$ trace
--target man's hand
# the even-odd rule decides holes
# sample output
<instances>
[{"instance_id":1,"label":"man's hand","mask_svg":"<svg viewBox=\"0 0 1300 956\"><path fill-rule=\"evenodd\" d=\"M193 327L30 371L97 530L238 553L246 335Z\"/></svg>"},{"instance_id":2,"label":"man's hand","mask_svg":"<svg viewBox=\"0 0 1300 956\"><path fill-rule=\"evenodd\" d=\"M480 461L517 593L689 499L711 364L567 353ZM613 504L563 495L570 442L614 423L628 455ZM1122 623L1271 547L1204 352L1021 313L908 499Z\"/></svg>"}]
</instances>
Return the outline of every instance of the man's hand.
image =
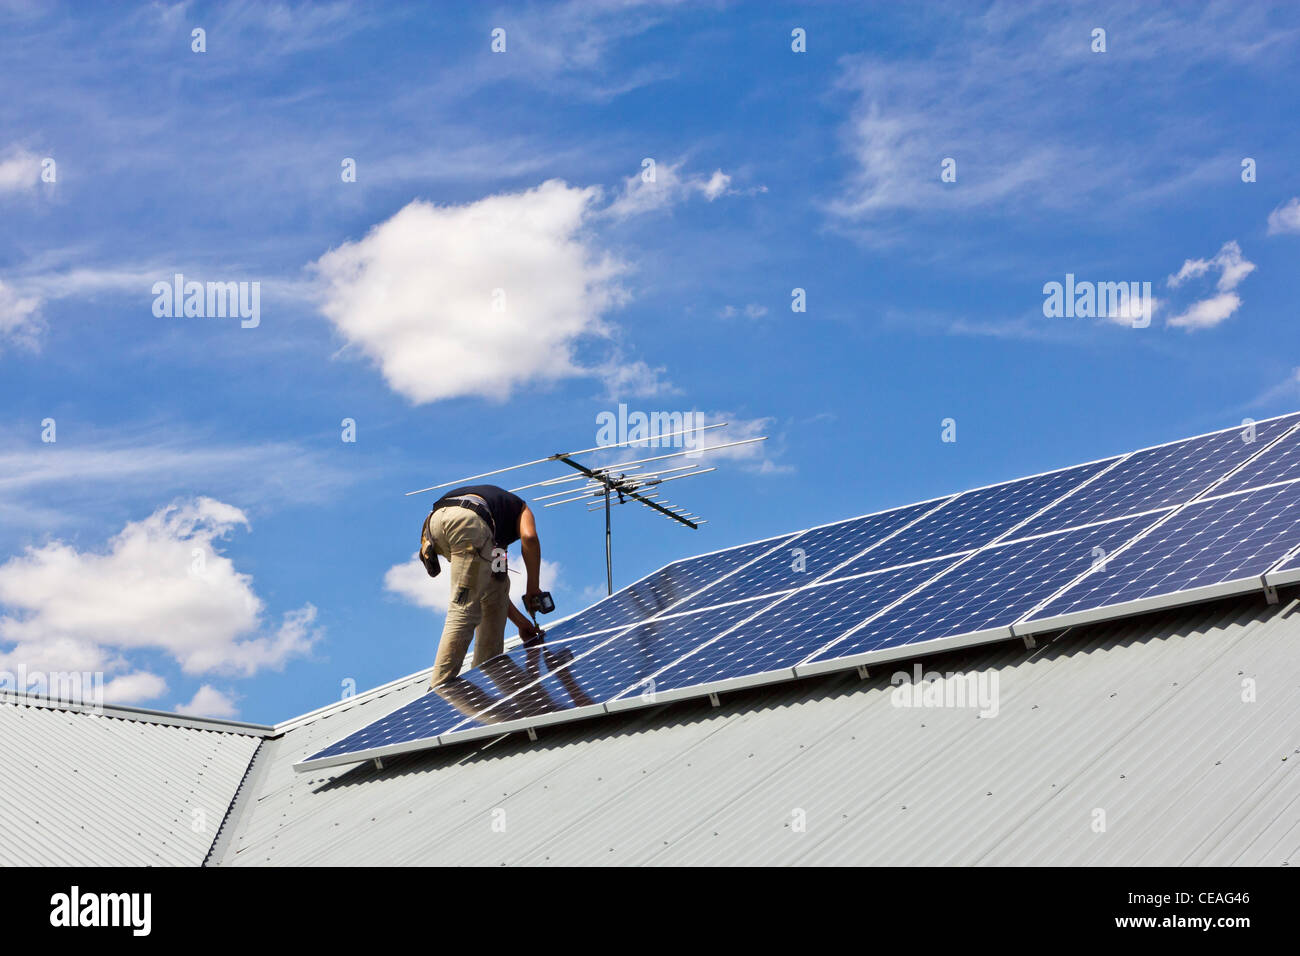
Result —
<instances>
[{"instance_id":1,"label":"man's hand","mask_svg":"<svg viewBox=\"0 0 1300 956\"><path fill-rule=\"evenodd\" d=\"M544 631L532 622L533 621L525 620L518 624L518 631L525 647L544 642Z\"/></svg>"}]
</instances>

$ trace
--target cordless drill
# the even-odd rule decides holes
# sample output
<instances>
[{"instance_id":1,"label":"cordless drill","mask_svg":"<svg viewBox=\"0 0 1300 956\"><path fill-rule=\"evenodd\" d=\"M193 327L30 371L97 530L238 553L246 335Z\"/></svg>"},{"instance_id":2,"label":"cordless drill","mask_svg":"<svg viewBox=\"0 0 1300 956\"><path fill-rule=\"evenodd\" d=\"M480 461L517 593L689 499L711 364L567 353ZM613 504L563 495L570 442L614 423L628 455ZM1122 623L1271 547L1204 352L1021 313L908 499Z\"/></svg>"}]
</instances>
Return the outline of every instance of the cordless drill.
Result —
<instances>
[{"instance_id":1,"label":"cordless drill","mask_svg":"<svg viewBox=\"0 0 1300 956\"><path fill-rule=\"evenodd\" d=\"M525 600L535 628L537 624L536 617L538 613L547 614L555 611L555 604L550 592L543 591ZM545 631L539 627L534 638L524 641L524 646L533 646L543 642L545 638Z\"/></svg>"}]
</instances>

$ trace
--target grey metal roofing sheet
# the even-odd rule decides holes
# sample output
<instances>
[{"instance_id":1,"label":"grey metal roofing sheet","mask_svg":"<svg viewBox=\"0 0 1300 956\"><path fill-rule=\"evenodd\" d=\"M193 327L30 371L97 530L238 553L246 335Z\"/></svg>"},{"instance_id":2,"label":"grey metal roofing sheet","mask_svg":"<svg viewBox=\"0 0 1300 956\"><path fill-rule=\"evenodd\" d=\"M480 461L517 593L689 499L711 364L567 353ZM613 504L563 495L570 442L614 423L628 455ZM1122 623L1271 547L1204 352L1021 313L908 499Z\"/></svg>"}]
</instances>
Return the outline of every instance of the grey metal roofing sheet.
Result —
<instances>
[{"instance_id":1,"label":"grey metal roofing sheet","mask_svg":"<svg viewBox=\"0 0 1300 956\"><path fill-rule=\"evenodd\" d=\"M425 692L424 674L297 723L261 747L213 864L887 863L1278 864L1300 862L1300 612L1293 596L1280 603L1269 607L1257 596L1070 630L1029 649L1014 641L923 659L926 670L974 672L1001 683L999 716L982 718L969 709L905 709L891 705L890 666L864 680L841 674L724 695L718 709L699 701L543 730L537 743L518 735L476 746L446 747L353 768L296 775L293 763ZM1243 701L1244 679L1257 681L1257 701ZM806 815L806 830L791 826L797 809ZM1105 814L1105 830L1093 828L1098 810Z\"/></svg>"},{"instance_id":2,"label":"grey metal roofing sheet","mask_svg":"<svg viewBox=\"0 0 1300 956\"><path fill-rule=\"evenodd\" d=\"M186 725L153 722L144 715L118 716L9 700L0 703L0 765L5 769L0 791L0 865L199 865L202 861L261 737L256 733L202 729L199 721L185 721Z\"/></svg>"}]
</instances>

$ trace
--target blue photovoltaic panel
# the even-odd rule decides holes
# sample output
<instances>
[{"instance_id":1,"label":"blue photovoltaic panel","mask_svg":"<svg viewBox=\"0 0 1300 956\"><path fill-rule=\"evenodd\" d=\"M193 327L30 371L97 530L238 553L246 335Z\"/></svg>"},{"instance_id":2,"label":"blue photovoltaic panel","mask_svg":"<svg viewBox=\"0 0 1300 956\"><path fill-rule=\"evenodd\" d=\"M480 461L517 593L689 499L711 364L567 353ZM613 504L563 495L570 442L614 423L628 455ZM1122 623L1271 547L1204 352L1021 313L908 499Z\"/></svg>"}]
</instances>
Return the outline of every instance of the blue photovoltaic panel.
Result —
<instances>
[{"instance_id":1,"label":"blue photovoltaic panel","mask_svg":"<svg viewBox=\"0 0 1300 956\"><path fill-rule=\"evenodd\" d=\"M780 538L743 545L705 556L678 561L621 590L556 626L556 634L572 635L619 627L643 620L668 609L684 598L715 583L721 578L781 543Z\"/></svg>"},{"instance_id":2,"label":"blue photovoltaic panel","mask_svg":"<svg viewBox=\"0 0 1300 956\"><path fill-rule=\"evenodd\" d=\"M1300 554L1297 554L1288 560L1277 569L1279 571L1283 571L1300 569Z\"/></svg>"},{"instance_id":3,"label":"blue photovoltaic panel","mask_svg":"<svg viewBox=\"0 0 1300 956\"><path fill-rule=\"evenodd\" d=\"M789 668L952 563L945 559L811 587L778 600L752 620L682 660L654 678L656 691L671 690ZM641 692L636 688L629 688L624 697Z\"/></svg>"},{"instance_id":4,"label":"blue photovoltaic panel","mask_svg":"<svg viewBox=\"0 0 1300 956\"><path fill-rule=\"evenodd\" d=\"M418 741L429 741L457 727L468 728L470 718L477 718L476 726L518 720L547 713L562 707L536 684L541 678L564 668L580 655L600 646L603 640L588 640L575 643L550 642L532 647L516 647L465 673L344 739L306 758L310 761ZM584 699L580 691L575 691L564 706L579 706L596 701Z\"/></svg>"},{"instance_id":5,"label":"blue photovoltaic panel","mask_svg":"<svg viewBox=\"0 0 1300 956\"><path fill-rule=\"evenodd\" d=\"M1112 552L1157 521L1160 515L1146 515L991 547L960 564L840 642L823 650L809 660L823 661L852 656L876 650L1007 627L1091 567L1094 561Z\"/></svg>"},{"instance_id":6,"label":"blue photovoltaic panel","mask_svg":"<svg viewBox=\"0 0 1300 956\"><path fill-rule=\"evenodd\" d=\"M476 669L460 676L445 686L445 694L431 692L305 759L315 760L402 743L435 738L439 733L463 721L468 714L476 713L501 699L502 694L486 674Z\"/></svg>"},{"instance_id":7,"label":"blue photovoltaic panel","mask_svg":"<svg viewBox=\"0 0 1300 956\"><path fill-rule=\"evenodd\" d=\"M536 715L605 702L632 684L636 684L671 663L687 651L724 630L737 620L758 609L760 602L750 602L649 621L632 627L591 652L577 657L566 667L554 669L535 687L525 688L523 693ZM501 722L502 718L495 709L479 715L477 719L462 722L454 731L461 731Z\"/></svg>"},{"instance_id":8,"label":"blue photovoltaic panel","mask_svg":"<svg viewBox=\"0 0 1300 956\"><path fill-rule=\"evenodd\" d=\"M1300 432L1283 437L1277 445L1263 452L1222 485L1214 490L1215 496L1300 478Z\"/></svg>"},{"instance_id":9,"label":"blue photovoltaic panel","mask_svg":"<svg viewBox=\"0 0 1300 956\"><path fill-rule=\"evenodd\" d=\"M1172 595L1195 588L1258 577L1300 541L1300 483L1277 486L1193 503L1106 564L1105 569L1092 573L1032 616L1032 621L1080 611L1098 609L1150 597Z\"/></svg>"},{"instance_id":10,"label":"blue photovoltaic panel","mask_svg":"<svg viewBox=\"0 0 1300 956\"><path fill-rule=\"evenodd\" d=\"M771 553L761 558L731 577L696 595L674 610L687 610L755 596L774 594L810 584L845 561L937 506L939 502L930 502L836 523L799 534Z\"/></svg>"},{"instance_id":11,"label":"blue photovoltaic panel","mask_svg":"<svg viewBox=\"0 0 1300 956\"><path fill-rule=\"evenodd\" d=\"M1018 531L1018 535L1030 535L1186 503L1264 447L1300 420L1296 415L1255 425L1254 438L1244 429L1234 429L1136 452L1086 487L1062 501Z\"/></svg>"},{"instance_id":12,"label":"blue photovoltaic panel","mask_svg":"<svg viewBox=\"0 0 1300 956\"><path fill-rule=\"evenodd\" d=\"M854 561L836 574L843 576L905 564L938 556L962 553L983 546L1101 470L1109 462L1099 462L1067 469L1049 474L1022 479L964 493L951 500L940 509Z\"/></svg>"},{"instance_id":13,"label":"blue photovoltaic panel","mask_svg":"<svg viewBox=\"0 0 1300 956\"><path fill-rule=\"evenodd\" d=\"M561 621L551 624L539 616L538 623L545 631L549 640L582 638L586 639L593 638L600 639L608 637L611 632L617 629L606 626L594 632L588 625L590 620L585 610ZM511 598L522 607L522 596L512 592Z\"/></svg>"}]
</instances>

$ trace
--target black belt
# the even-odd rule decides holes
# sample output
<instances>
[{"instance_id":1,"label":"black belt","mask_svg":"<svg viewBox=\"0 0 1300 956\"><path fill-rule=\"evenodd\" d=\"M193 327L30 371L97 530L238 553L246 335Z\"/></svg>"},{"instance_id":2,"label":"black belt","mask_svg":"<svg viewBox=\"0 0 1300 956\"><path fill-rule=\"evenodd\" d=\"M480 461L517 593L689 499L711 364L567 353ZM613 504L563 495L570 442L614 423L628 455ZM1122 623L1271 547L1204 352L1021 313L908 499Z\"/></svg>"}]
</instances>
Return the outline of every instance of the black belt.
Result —
<instances>
[{"instance_id":1,"label":"black belt","mask_svg":"<svg viewBox=\"0 0 1300 956\"><path fill-rule=\"evenodd\" d=\"M433 507L431 513L447 507L462 507L471 510L483 519L492 530L494 543L496 538L495 523L491 513L487 506L468 498L454 498L437 501Z\"/></svg>"}]
</instances>

